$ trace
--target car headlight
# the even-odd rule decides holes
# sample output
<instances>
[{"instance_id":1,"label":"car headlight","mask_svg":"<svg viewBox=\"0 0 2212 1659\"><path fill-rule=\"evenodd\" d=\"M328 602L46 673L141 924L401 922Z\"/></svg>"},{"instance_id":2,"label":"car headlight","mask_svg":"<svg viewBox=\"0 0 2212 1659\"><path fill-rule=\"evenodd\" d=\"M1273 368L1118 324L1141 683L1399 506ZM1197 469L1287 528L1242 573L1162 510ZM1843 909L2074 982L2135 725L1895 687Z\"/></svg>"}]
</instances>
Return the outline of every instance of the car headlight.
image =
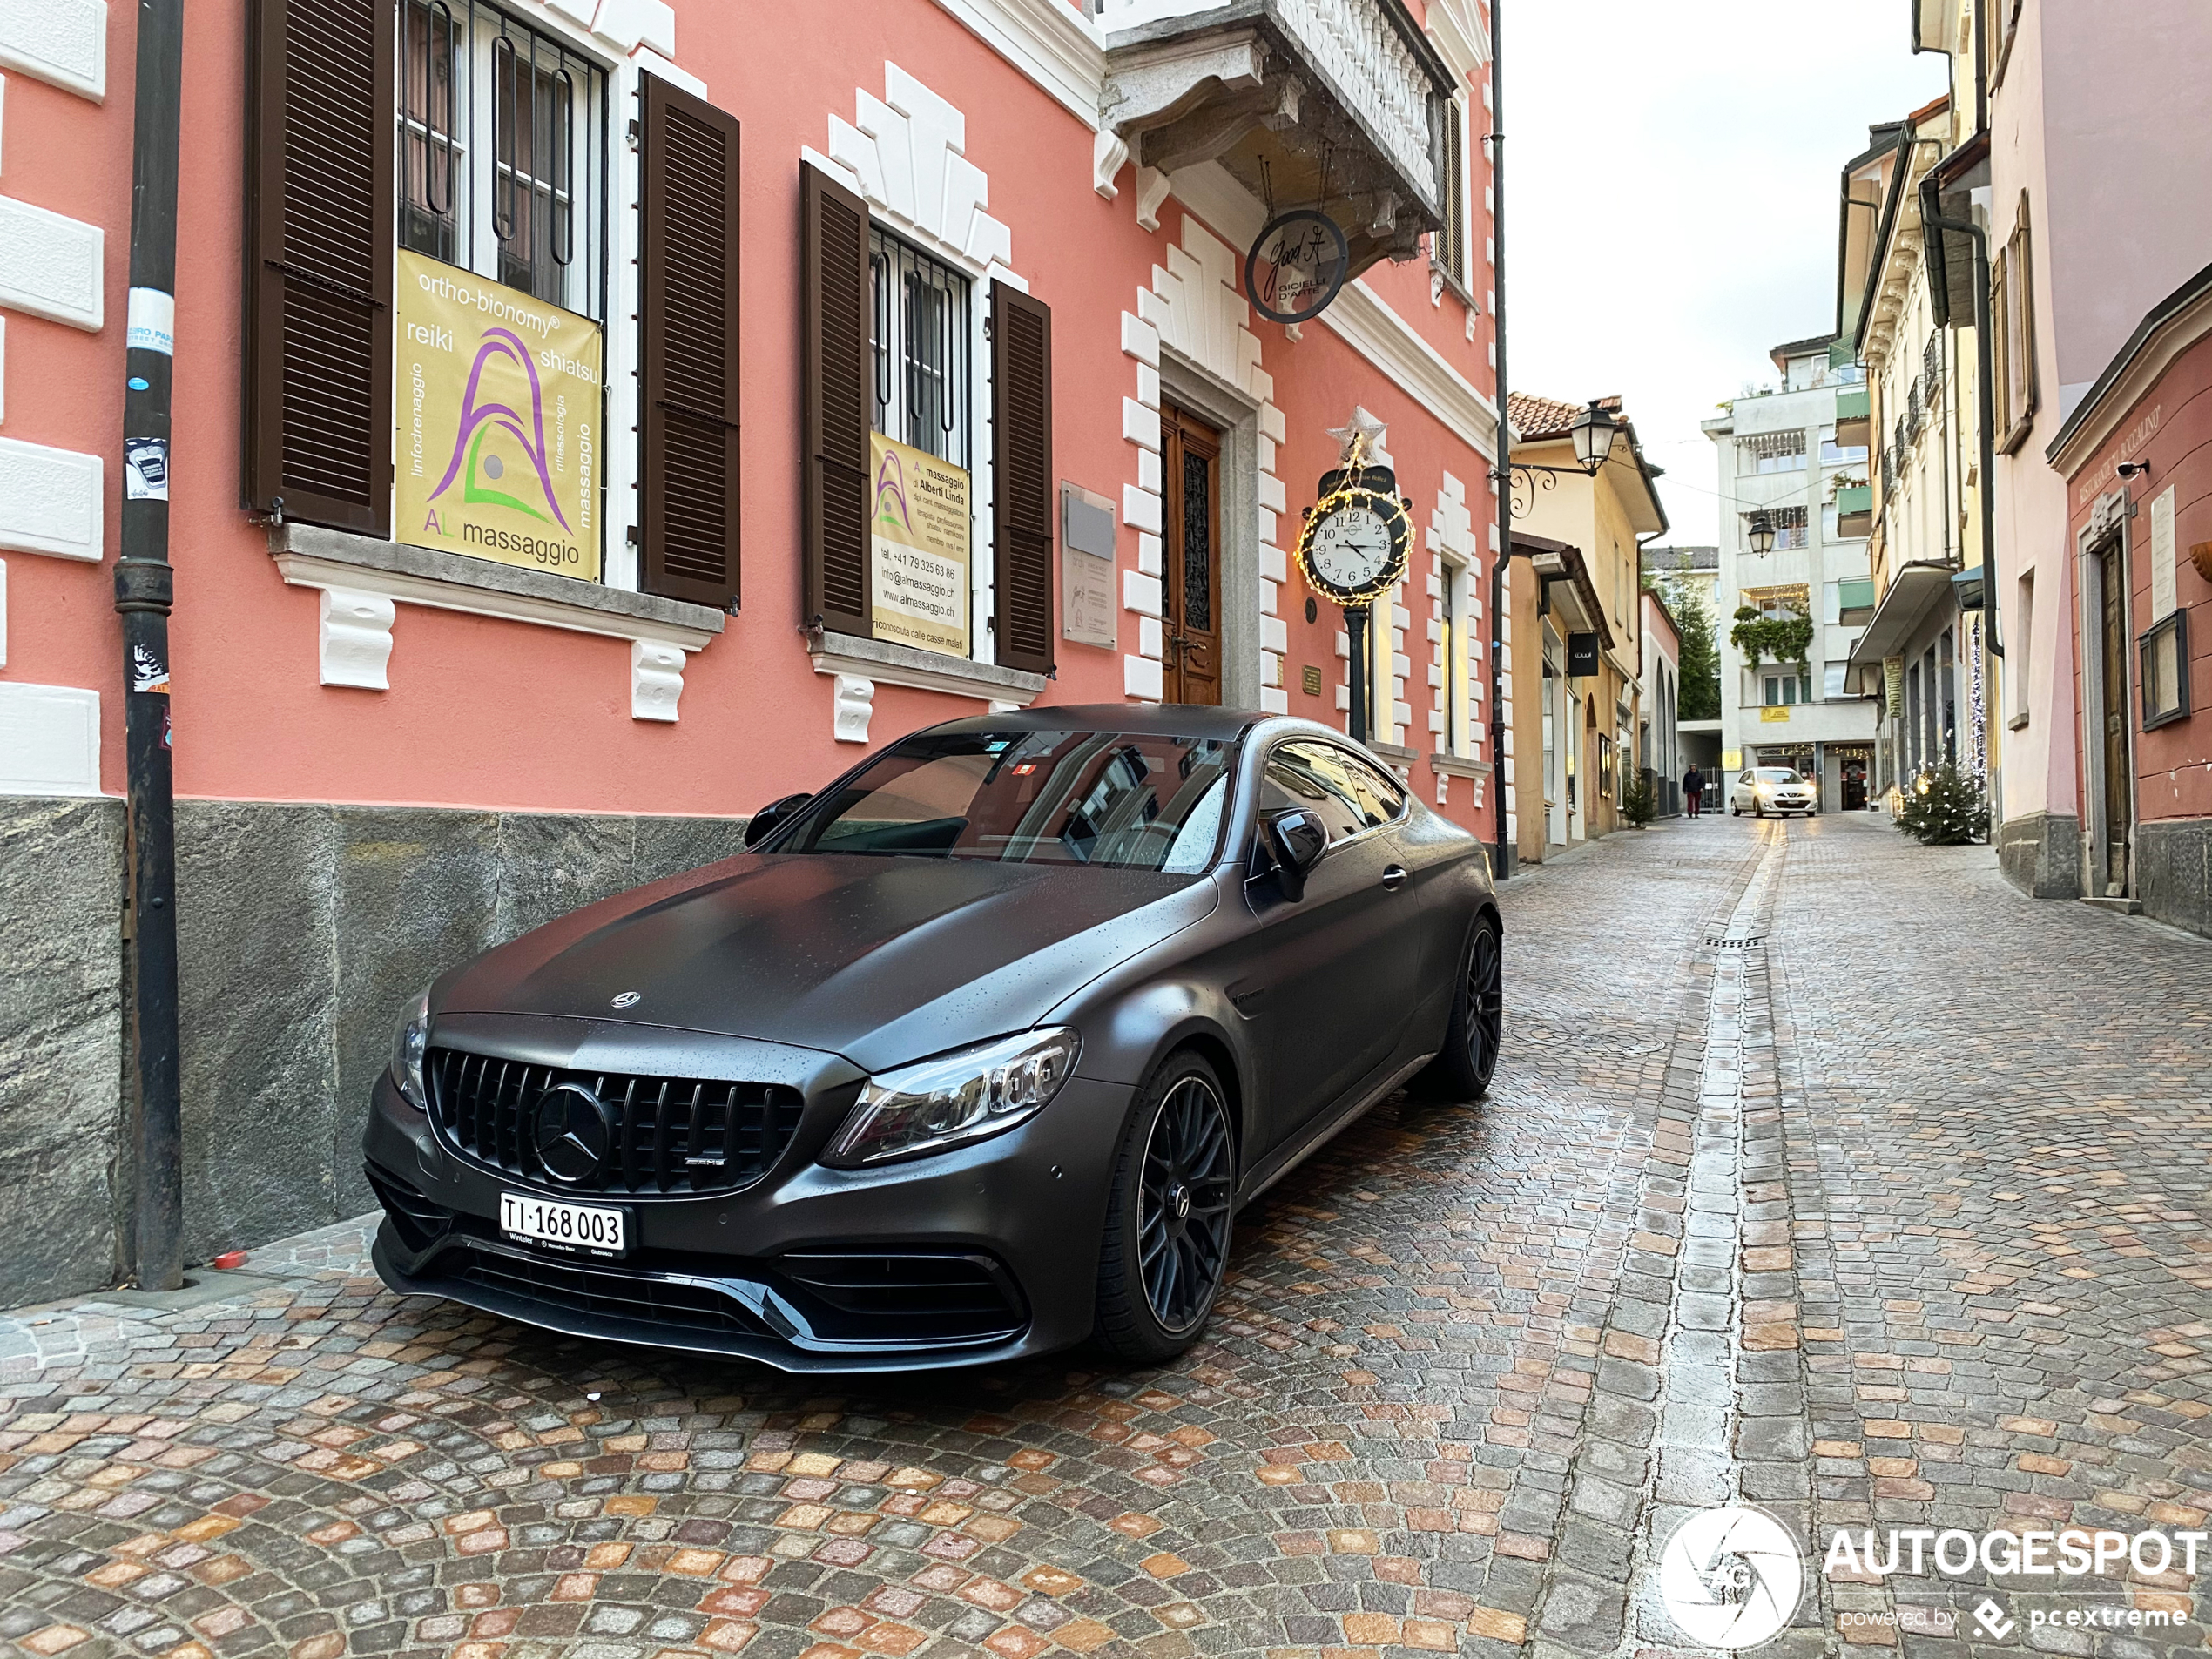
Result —
<instances>
[{"instance_id":1,"label":"car headlight","mask_svg":"<svg viewBox=\"0 0 2212 1659\"><path fill-rule=\"evenodd\" d=\"M428 989L410 1000L395 1030L389 1067L391 1080L402 1096L418 1110L427 1111L428 1106L423 1066L430 1029Z\"/></svg>"},{"instance_id":2,"label":"car headlight","mask_svg":"<svg viewBox=\"0 0 2212 1659\"><path fill-rule=\"evenodd\" d=\"M1034 1116L1056 1095L1070 1074L1079 1046L1076 1032L1058 1027L998 1039L871 1078L820 1161L835 1168L858 1168L940 1151L1000 1134Z\"/></svg>"}]
</instances>

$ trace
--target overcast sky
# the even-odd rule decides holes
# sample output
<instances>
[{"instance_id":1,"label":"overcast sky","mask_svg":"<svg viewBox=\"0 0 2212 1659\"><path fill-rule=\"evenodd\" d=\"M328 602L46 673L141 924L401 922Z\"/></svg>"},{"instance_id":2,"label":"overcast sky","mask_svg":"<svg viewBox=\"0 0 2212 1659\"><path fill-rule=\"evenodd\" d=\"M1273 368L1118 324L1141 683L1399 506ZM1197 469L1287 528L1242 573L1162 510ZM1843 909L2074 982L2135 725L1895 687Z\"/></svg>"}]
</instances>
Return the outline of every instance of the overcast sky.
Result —
<instances>
[{"instance_id":1,"label":"overcast sky","mask_svg":"<svg viewBox=\"0 0 2212 1659\"><path fill-rule=\"evenodd\" d=\"M1771 346L1834 328L1839 169L1865 147L1869 125L1900 117L1946 88L1946 60L1907 51L1908 0L1506 0L1504 70L1510 386L1568 401L1620 392L1651 461L1669 470L1660 487L1672 527L1662 542L1706 544L1716 540L1716 456L1698 425L1744 383L1772 380Z\"/></svg>"}]
</instances>

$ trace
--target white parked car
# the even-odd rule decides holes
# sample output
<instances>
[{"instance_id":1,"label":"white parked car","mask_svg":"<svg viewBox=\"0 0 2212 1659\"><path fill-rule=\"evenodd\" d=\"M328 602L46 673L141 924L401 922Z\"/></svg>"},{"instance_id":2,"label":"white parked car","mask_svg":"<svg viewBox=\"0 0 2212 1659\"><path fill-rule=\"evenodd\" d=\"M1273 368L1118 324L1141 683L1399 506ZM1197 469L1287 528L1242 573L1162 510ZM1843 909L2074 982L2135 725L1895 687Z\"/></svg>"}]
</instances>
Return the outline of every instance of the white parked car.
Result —
<instances>
[{"instance_id":1,"label":"white parked car","mask_svg":"<svg viewBox=\"0 0 2212 1659\"><path fill-rule=\"evenodd\" d=\"M1757 817L1801 813L1810 817L1818 812L1817 786L1791 767L1762 766L1743 770L1731 785L1730 797L1731 816L1748 812Z\"/></svg>"}]
</instances>

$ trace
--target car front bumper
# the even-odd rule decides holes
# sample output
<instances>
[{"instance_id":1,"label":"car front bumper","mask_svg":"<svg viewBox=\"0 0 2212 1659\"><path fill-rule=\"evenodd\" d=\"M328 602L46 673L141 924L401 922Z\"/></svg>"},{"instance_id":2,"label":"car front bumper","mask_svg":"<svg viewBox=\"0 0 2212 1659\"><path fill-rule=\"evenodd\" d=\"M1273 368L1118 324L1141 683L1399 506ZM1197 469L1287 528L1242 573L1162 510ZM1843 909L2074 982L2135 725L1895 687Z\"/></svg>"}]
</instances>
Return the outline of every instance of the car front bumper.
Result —
<instances>
[{"instance_id":1,"label":"car front bumper","mask_svg":"<svg viewBox=\"0 0 2212 1659\"><path fill-rule=\"evenodd\" d=\"M372 1252L380 1277L400 1293L432 1295L567 1334L745 1358L799 1374L925 1370L997 1362L1069 1346L1090 1335L1105 1199L1133 1089L1075 1077L1036 1117L993 1139L944 1154L863 1171L833 1170L813 1160L851 1103L851 1087L810 1095L803 1123L774 1165L754 1184L734 1193L653 1196L568 1190L487 1166L463 1154L383 1077L377 1082L364 1143L368 1174L387 1213ZM621 1206L631 1214L631 1245L620 1260L563 1251L503 1236L496 1221L503 1191Z\"/></svg>"}]
</instances>

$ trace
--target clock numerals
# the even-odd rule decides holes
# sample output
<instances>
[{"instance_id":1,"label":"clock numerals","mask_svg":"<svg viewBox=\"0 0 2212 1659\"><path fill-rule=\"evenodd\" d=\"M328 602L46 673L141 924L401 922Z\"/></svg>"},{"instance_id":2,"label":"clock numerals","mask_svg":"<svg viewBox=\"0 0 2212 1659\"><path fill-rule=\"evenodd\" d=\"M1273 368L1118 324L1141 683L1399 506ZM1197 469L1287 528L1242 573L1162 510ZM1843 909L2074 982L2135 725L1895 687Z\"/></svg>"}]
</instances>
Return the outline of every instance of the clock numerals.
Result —
<instances>
[{"instance_id":1,"label":"clock numerals","mask_svg":"<svg viewBox=\"0 0 2212 1659\"><path fill-rule=\"evenodd\" d=\"M1387 583L1400 560L1406 533L1402 513L1391 502L1387 515L1367 501L1355 499L1339 505L1307 526L1305 532L1306 563L1313 575L1332 588L1345 593L1371 592Z\"/></svg>"}]
</instances>

